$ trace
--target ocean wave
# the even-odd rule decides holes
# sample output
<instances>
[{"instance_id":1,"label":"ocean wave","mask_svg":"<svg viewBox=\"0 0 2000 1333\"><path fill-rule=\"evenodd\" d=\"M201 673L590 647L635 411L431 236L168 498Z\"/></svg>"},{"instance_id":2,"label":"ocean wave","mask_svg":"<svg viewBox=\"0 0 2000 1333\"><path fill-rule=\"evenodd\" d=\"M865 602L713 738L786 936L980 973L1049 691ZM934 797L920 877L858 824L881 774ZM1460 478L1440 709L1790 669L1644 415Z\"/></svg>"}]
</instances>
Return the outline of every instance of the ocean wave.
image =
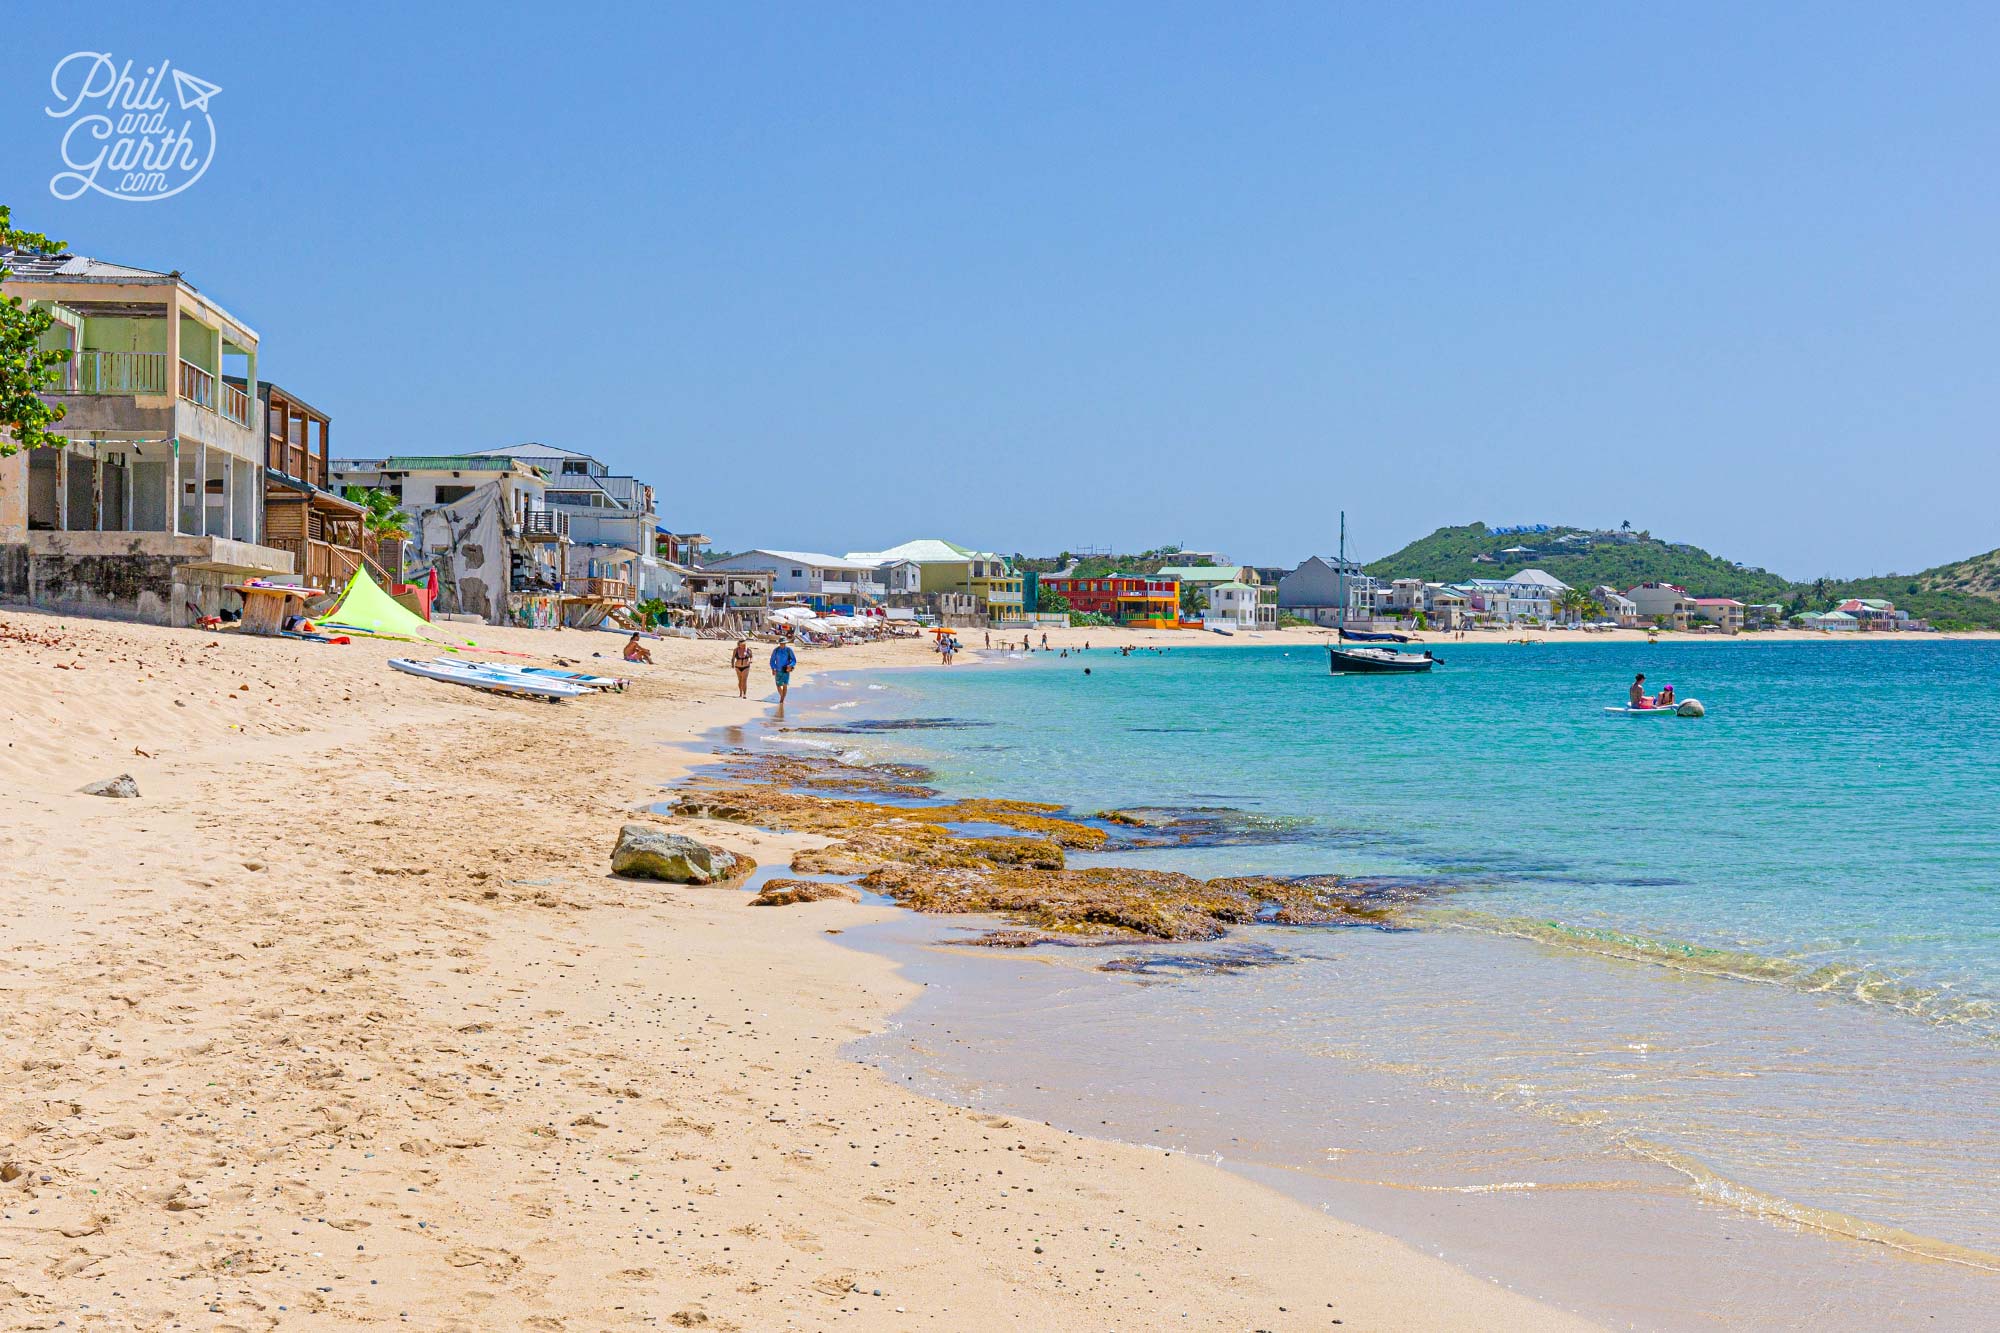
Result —
<instances>
[{"instance_id":1,"label":"ocean wave","mask_svg":"<svg viewBox=\"0 0 2000 1333\"><path fill-rule=\"evenodd\" d=\"M1827 1209L1819 1208L1769 1193L1724 1176L1691 1154L1632 1136L1618 1136L1626 1148L1689 1179L1696 1198L1772 1222L1785 1223L1826 1234L1884 1246L1913 1256L2000 1273L1999 1255Z\"/></svg>"},{"instance_id":2,"label":"ocean wave","mask_svg":"<svg viewBox=\"0 0 2000 1333\"><path fill-rule=\"evenodd\" d=\"M1909 981L1852 963L1814 962L1641 935L1604 928L1575 926L1547 920L1511 917L1460 908L1439 908L1426 911L1414 924L1444 926L1518 938L1553 947L1738 981L1782 986L1796 991L1891 1009L1931 1024L1966 1029L1989 1040L2000 1040L2000 1003L1989 997L1965 996L1947 987Z\"/></svg>"}]
</instances>

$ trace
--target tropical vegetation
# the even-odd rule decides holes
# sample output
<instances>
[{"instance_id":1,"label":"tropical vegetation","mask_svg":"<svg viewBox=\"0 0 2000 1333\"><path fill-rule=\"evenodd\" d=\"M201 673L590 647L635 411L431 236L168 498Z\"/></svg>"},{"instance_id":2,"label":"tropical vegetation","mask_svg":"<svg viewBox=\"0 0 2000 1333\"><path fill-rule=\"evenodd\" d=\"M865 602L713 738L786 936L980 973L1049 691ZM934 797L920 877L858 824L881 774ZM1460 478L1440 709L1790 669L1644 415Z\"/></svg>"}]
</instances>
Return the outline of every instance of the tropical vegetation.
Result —
<instances>
[{"instance_id":1,"label":"tropical vegetation","mask_svg":"<svg viewBox=\"0 0 2000 1333\"><path fill-rule=\"evenodd\" d=\"M0 456L12 455L19 449L62 445L64 439L48 429L65 416L65 408L44 396L62 387L62 367L72 356L68 348L46 349L40 340L54 322L48 310L28 308L20 297L0 297ZM10 206L0 205L0 256L10 249L43 254L61 253L64 244L42 234L13 227ZM11 272L0 260L0 282Z\"/></svg>"}]
</instances>

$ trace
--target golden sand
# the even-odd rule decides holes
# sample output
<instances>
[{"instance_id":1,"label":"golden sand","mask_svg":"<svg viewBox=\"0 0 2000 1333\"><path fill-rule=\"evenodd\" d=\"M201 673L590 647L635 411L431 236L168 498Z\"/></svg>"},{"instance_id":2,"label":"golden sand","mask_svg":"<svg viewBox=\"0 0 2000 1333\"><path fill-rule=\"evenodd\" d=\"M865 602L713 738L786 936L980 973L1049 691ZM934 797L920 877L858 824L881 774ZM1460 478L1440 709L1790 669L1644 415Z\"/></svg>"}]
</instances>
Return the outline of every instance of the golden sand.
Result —
<instances>
[{"instance_id":1,"label":"golden sand","mask_svg":"<svg viewBox=\"0 0 2000 1333\"><path fill-rule=\"evenodd\" d=\"M0 1139L0 1328L230 1329L1005 1328L1561 1328L1576 1321L1374 1233L1339 1223L1208 1164L956 1108L914 1094L840 1055L843 1044L882 1025L912 991L887 963L828 937L891 910L838 899L754 910L748 893L620 881L606 873L616 831L699 756L675 744L769 709L735 699L726 644L665 640L628 693L556 705L502 699L389 671L402 645L362 641L341 648L0 612ZM620 639L604 633L472 630L486 644L611 668ZM686 831L775 864L824 838L679 821ZM924 664L932 658L910 642L805 654L805 667ZM138 800L80 795L77 787L124 772L137 779Z\"/></svg>"}]
</instances>

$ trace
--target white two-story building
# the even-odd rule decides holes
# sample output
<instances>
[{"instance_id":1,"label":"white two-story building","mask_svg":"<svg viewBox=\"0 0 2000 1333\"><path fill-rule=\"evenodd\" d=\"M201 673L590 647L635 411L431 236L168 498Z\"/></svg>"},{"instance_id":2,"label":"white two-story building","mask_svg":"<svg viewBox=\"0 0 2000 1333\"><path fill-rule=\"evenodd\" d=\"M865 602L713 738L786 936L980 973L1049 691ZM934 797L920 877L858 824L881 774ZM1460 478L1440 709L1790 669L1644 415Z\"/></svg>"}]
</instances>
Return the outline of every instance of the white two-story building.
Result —
<instances>
[{"instance_id":1,"label":"white two-story building","mask_svg":"<svg viewBox=\"0 0 2000 1333\"><path fill-rule=\"evenodd\" d=\"M704 569L730 571L766 570L773 574L772 595L805 597L819 611L835 606L871 605L882 600L890 590L883 577L883 563L813 552L760 548L705 562Z\"/></svg>"}]
</instances>

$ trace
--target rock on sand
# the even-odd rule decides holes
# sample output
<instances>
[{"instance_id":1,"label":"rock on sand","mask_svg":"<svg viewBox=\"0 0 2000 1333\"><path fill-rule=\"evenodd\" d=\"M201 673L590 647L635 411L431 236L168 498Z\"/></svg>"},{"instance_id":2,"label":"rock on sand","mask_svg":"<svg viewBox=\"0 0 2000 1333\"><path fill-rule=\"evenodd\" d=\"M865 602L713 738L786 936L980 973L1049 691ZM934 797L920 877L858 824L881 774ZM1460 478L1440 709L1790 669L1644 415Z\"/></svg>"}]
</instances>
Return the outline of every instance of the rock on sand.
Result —
<instances>
[{"instance_id":1,"label":"rock on sand","mask_svg":"<svg viewBox=\"0 0 2000 1333\"><path fill-rule=\"evenodd\" d=\"M611 857L613 873L626 878L646 878L678 883L710 884L739 872L739 859L730 853L681 834L642 824L624 824Z\"/></svg>"}]
</instances>

